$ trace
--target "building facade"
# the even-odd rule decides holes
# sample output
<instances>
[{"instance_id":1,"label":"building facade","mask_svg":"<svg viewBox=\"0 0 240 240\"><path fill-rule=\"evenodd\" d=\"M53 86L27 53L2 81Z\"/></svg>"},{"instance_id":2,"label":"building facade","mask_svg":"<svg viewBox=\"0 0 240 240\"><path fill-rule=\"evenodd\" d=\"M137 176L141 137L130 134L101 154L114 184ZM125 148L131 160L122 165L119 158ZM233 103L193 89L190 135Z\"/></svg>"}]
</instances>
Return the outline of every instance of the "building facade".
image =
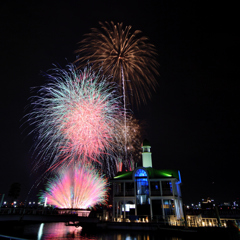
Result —
<instances>
[{"instance_id":1,"label":"building facade","mask_svg":"<svg viewBox=\"0 0 240 240\"><path fill-rule=\"evenodd\" d=\"M142 157L142 167L136 167L134 171L124 172L118 172L116 176L111 180L113 192L113 218L117 219L121 218L133 220L134 219L142 218L154 220L154 219L161 220L171 217L175 218L177 220L184 219L181 190L181 179L180 172L176 170L159 170L152 168L152 155L150 150L151 146L147 140L144 140L142 148L143 148Z\"/></svg>"}]
</instances>

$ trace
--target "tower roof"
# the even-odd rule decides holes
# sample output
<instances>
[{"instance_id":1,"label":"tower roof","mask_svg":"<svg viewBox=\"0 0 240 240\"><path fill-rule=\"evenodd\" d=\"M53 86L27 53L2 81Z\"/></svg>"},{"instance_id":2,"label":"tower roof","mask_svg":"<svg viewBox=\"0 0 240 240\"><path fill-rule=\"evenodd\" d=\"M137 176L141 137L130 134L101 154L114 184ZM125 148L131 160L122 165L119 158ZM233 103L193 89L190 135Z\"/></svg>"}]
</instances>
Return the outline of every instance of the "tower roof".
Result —
<instances>
[{"instance_id":1,"label":"tower roof","mask_svg":"<svg viewBox=\"0 0 240 240\"><path fill-rule=\"evenodd\" d=\"M144 139L143 144L143 146L151 146L149 141L146 139Z\"/></svg>"}]
</instances>

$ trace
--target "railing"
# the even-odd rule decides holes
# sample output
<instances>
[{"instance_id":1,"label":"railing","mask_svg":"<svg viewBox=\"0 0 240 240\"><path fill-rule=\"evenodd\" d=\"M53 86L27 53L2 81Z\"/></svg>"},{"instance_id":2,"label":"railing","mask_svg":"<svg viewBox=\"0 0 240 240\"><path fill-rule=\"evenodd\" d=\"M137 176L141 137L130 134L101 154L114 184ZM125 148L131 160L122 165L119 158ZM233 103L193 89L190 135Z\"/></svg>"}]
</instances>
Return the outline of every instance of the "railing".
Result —
<instances>
[{"instance_id":1,"label":"railing","mask_svg":"<svg viewBox=\"0 0 240 240\"><path fill-rule=\"evenodd\" d=\"M171 190L167 189L162 189L162 196L173 196L173 192Z\"/></svg>"},{"instance_id":2,"label":"railing","mask_svg":"<svg viewBox=\"0 0 240 240\"><path fill-rule=\"evenodd\" d=\"M125 192L125 196L134 196L134 190L129 189L131 190L126 190Z\"/></svg>"},{"instance_id":3,"label":"railing","mask_svg":"<svg viewBox=\"0 0 240 240\"><path fill-rule=\"evenodd\" d=\"M125 192L125 196L134 196L134 190L128 190L126 191ZM124 192L122 191L120 192L116 192L114 196L124 196Z\"/></svg>"},{"instance_id":4,"label":"railing","mask_svg":"<svg viewBox=\"0 0 240 240\"><path fill-rule=\"evenodd\" d=\"M187 215L187 226L190 227L226 227L224 228L228 227L228 223L231 222L236 222L236 219L230 218L220 218L220 226L217 218L211 218L203 217L200 215Z\"/></svg>"},{"instance_id":5,"label":"railing","mask_svg":"<svg viewBox=\"0 0 240 240\"><path fill-rule=\"evenodd\" d=\"M124 192L122 191L121 192L117 192L116 191L115 196L124 196Z\"/></svg>"},{"instance_id":6,"label":"railing","mask_svg":"<svg viewBox=\"0 0 240 240\"><path fill-rule=\"evenodd\" d=\"M72 209L50 209L26 208L0 208L0 215L6 214L9 215L62 215L71 214L80 216L84 217L88 217L90 213L90 210Z\"/></svg>"}]
</instances>

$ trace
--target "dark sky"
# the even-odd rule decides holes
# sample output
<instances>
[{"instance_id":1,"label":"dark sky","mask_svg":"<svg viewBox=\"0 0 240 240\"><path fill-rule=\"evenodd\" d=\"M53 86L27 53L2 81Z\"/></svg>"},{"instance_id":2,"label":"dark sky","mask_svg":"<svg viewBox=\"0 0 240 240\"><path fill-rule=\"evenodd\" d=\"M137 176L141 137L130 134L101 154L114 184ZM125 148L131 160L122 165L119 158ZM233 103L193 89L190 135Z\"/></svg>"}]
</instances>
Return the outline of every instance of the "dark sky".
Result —
<instances>
[{"instance_id":1,"label":"dark sky","mask_svg":"<svg viewBox=\"0 0 240 240\"><path fill-rule=\"evenodd\" d=\"M30 88L36 86L42 85L45 80L40 74L51 68L53 63L60 64L63 68L67 63L75 60L74 52L78 47L77 43L83 39L83 34L88 33L92 27L99 27L98 21L107 21L122 22L126 25L132 25L133 30L140 29L157 48L160 78L158 77L159 87L147 104L134 111L135 115L139 120L148 122L147 137L152 146L153 167L163 169L172 168L181 170L182 179L183 199L185 203L196 202L209 196L220 202L235 200L240 196L238 188L239 182L239 133L239 44L240 40L238 23L239 19L236 6L215 4L207 2L157 1L148 0L143 3L139 1L7 1L1 2L0 17L1 101L1 138L0 193L7 194L10 186L13 182L20 182L22 186L21 199L25 198L34 181L36 173L31 174L31 161L30 154L31 138L26 138L27 132L21 133L21 119L27 112L23 110L29 103L28 99L31 95Z\"/></svg>"}]
</instances>

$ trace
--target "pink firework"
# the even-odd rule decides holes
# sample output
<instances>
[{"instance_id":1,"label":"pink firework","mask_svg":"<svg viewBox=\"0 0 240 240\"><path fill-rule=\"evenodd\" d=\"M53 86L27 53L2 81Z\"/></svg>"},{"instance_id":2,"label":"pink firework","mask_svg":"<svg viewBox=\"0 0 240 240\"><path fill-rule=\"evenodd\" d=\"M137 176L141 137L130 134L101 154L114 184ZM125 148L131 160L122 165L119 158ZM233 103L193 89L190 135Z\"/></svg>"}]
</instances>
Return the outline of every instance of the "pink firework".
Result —
<instances>
[{"instance_id":1,"label":"pink firework","mask_svg":"<svg viewBox=\"0 0 240 240\"><path fill-rule=\"evenodd\" d=\"M46 187L46 191L42 193L40 198L43 199L47 198L47 203L56 207L61 208L73 208L84 209L95 206L97 204L105 204L107 199L107 190L108 192L107 183L107 179L99 175L97 171L93 167L87 166L81 166L80 165L73 167L69 166L65 169L58 172L55 177L49 180Z\"/></svg>"},{"instance_id":2,"label":"pink firework","mask_svg":"<svg viewBox=\"0 0 240 240\"><path fill-rule=\"evenodd\" d=\"M99 154L103 151L105 147L108 148L110 147L109 141L112 137L112 127L110 122L109 125L106 125L106 120L104 114L106 106L100 99L96 99L89 97L88 99L84 99L76 103L69 107L68 112L65 117L62 123L62 132L69 144L65 147L65 151L69 152L74 151L82 154L85 156L92 157Z\"/></svg>"},{"instance_id":3,"label":"pink firework","mask_svg":"<svg viewBox=\"0 0 240 240\"><path fill-rule=\"evenodd\" d=\"M122 116L120 98L116 93L116 87L104 78L94 73L90 67L84 69L84 71L77 70L73 65L69 65L67 70L55 68L52 74L47 75L49 82L40 88L38 92L38 96L34 97L32 104L33 108L32 112L28 115L30 124L35 126L35 131L38 135L38 140L35 148L38 155L36 158L38 159L35 168L36 169L42 165L46 166L48 170L51 170L66 166L74 161L88 162L93 161L101 162L101 158L102 154L108 153L115 148L118 131Z\"/></svg>"}]
</instances>

